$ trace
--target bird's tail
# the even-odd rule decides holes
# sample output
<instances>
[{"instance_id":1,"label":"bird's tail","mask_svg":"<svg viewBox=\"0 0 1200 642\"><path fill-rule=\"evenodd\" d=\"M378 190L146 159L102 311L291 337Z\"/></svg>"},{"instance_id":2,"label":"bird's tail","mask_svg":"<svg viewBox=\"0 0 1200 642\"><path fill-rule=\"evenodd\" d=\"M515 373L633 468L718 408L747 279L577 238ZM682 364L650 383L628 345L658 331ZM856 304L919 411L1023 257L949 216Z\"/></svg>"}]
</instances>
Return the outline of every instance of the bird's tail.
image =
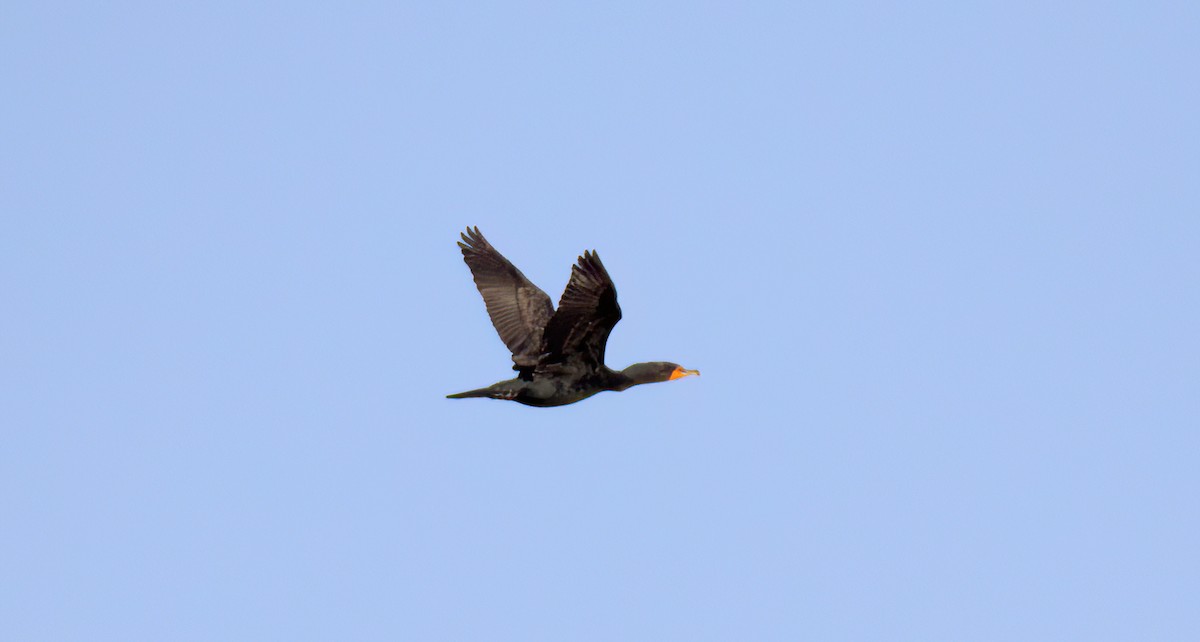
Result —
<instances>
[{"instance_id":1,"label":"bird's tail","mask_svg":"<svg viewBox=\"0 0 1200 642\"><path fill-rule=\"evenodd\" d=\"M452 394L445 396L449 399L476 398L479 397L489 397L493 396L494 392L490 387Z\"/></svg>"}]
</instances>

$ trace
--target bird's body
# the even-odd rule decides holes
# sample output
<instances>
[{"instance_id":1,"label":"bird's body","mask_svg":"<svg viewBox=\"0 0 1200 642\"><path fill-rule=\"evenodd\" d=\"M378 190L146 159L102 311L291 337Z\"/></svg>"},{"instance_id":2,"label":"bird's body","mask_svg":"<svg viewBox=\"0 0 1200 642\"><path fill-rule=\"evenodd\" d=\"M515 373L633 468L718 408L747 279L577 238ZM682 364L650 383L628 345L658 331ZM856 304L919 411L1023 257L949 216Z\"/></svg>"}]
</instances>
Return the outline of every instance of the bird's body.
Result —
<instances>
[{"instance_id":1,"label":"bird's body","mask_svg":"<svg viewBox=\"0 0 1200 642\"><path fill-rule=\"evenodd\" d=\"M546 407L570 404L584 399L604 390L613 389L604 375L596 376L583 372L566 372L555 376L536 374L528 379L515 378L499 382L486 388L448 396L452 398L485 397L512 400L530 406ZM619 374L609 370L608 374Z\"/></svg>"},{"instance_id":2,"label":"bird's body","mask_svg":"<svg viewBox=\"0 0 1200 642\"><path fill-rule=\"evenodd\" d=\"M451 398L484 397L517 401L527 405L543 407L571 404L605 390L621 391L638 384L669 380L700 373L667 362L639 363L619 372L604 366L604 353L609 333L621 317L614 285L595 252L585 252L572 269L572 274L556 311L548 297L490 245L477 229L468 229L459 245L485 303L494 326L512 353L517 377L488 387L447 396Z\"/></svg>"}]
</instances>

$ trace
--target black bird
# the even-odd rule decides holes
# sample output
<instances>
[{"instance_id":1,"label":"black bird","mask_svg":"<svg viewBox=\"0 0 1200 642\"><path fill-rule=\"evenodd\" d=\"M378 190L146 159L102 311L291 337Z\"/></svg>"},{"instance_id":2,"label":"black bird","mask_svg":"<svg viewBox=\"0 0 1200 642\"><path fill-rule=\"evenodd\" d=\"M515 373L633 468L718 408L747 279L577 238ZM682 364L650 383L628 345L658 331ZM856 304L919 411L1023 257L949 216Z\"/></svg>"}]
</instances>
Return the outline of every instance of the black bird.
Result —
<instances>
[{"instance_id":1,"label":"black bird","mask_svg":"<svg viewBox=\"0 0 1200 642\"><path fill-rule=\"evenodd\" d=\"M491 320L502 340L511 351L517 377L485 388L449 395L448 398L484 397L509 400L532 406L547 407L574 403L604 390L623 391L634 385L671 380L700 373L669 362L637 363L617 372L604 365L604 352L610 332L622 316L613 283L596 253L585 251L574 266L556 312L549 297L488 243L477 228L467 228L459 245L485 303Z\"/></svg>"}]
</instances>

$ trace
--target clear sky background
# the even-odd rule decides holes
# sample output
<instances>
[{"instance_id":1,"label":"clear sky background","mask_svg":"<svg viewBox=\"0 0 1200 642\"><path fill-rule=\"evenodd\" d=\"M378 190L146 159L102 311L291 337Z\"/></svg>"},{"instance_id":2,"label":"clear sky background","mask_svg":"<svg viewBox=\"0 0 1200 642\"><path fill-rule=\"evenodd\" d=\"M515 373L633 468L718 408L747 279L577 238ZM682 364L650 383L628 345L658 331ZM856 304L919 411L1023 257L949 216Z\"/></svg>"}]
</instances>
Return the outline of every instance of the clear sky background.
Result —
<instances>
[{"instance_id":1,"label":"clear sky background","mask_svg":"<svg viewBox=\"0 0 1200 642\"><path fill-rule=\"evenodd\" d=\"M0 12L0 418L0 637L10 640L1200 640L1200 336L1200 10L1195 2L777 3L33 3L5 2ZM556 301L578 253L597 248L617 284L625 316L609 342L609 365L671 359L704 374L552 409L443 397L510 376L509 362L454 242L463 226L474 225Z\"/></svg>"}]
</instances>

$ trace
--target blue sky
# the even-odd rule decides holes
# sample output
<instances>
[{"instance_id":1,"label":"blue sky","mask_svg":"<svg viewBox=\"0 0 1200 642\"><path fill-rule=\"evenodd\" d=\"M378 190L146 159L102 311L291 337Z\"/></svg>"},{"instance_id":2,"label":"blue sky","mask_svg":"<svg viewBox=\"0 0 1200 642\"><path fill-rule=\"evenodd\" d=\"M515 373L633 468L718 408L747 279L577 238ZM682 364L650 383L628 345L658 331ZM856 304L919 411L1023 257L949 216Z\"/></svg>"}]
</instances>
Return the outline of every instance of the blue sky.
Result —
<instances>
[{"instance_id":1,"label":"blue sky","mask_svg":"<svg viewBox=\"0 0 1200 642\"><path fill-rule=\"evenodd\" d=\"M0 404L5 446L0 451L0 628L12 640L797 640L1193 639L1200 636L1200 512L1197 279L1200 275L1200 15L1194 3L858 3L806 6L790 3L361 3L350 7L296 3L7 3L0 12L0 212ZM442 396L509 377L509 363L454 243L463 226L474 225L556 301L577 254L596 248L616 282L625 316L609 342L609 365L668 359L702 371L703 377L606 394L556 410Z\"/></svg>"}]
</instances>

